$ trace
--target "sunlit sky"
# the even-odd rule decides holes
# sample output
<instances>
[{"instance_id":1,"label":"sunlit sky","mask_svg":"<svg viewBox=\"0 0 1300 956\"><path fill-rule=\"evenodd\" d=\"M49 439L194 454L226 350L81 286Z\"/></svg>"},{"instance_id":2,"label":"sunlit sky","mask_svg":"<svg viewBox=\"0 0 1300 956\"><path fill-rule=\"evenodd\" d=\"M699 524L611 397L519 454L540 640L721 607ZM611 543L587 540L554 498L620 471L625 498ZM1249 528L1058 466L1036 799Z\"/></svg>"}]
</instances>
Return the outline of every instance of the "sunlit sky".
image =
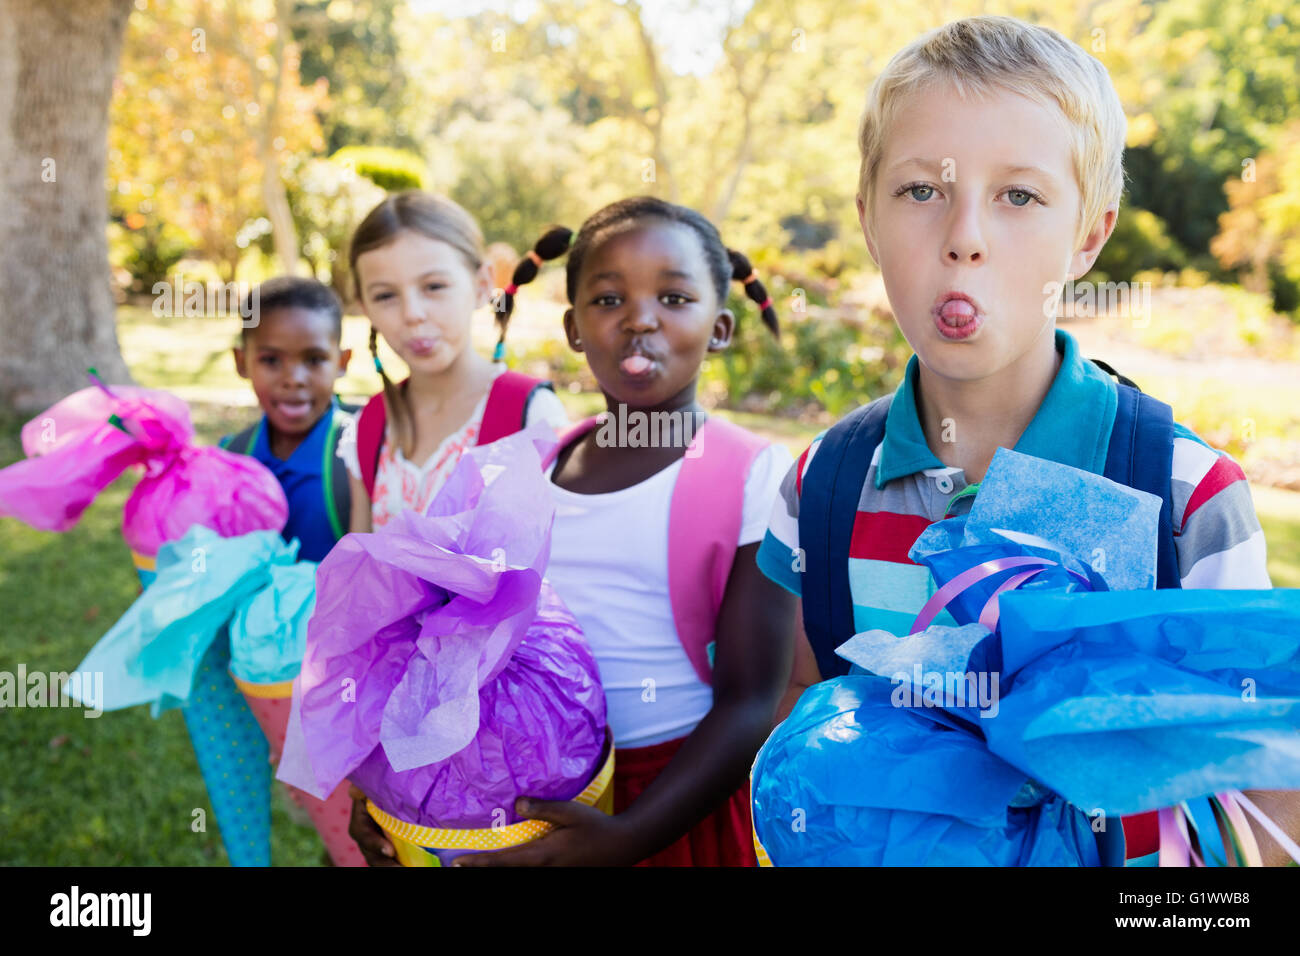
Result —
<instances>
[{"instance_id":1,"label":"sunlit sky","mask_svg":"<svg viewBox=\"0 0 1300 956\"><path fill-rule=\"evenodd\" d=\"M718 0L692 3L687 0L641 0L647 27L659 43L664 56L664 65L675 72L704 74L710 71L722 53L720 42L729 17L741 17L751 4L751 0ZM522 21L537 10L537 4L531 0L408 0L409 7L416 12L433 11L452 16L460 15L469 16L488 9L504 13Z\"/></svg>"}]
</instances>

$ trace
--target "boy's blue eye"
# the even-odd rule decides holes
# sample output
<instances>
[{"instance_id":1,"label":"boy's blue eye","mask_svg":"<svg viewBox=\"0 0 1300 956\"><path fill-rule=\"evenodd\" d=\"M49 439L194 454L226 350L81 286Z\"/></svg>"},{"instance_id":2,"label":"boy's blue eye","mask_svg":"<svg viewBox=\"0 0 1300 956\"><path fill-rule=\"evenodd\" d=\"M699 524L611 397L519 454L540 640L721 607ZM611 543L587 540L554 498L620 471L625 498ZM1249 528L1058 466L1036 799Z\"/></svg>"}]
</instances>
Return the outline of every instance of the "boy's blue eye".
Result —
<instances>
[{"instance_id":1,"label":"boy's blue eye","mask_svg":"<svg viewBox=\"0 0 1300 956\"><path fill-rule=\"evenodd\" d=\"M1018 207L1023 207L1036 200L1041 202L1041 198L1034 193L1026 189L1012 188L1007 191L1007 196L1020 196L1024 197L1024 202L1018 202L1013 199L1011 200L1012 204Z\"/></svg>"},{"instance_id":2,"label":"boy's blue eye","mask_svg":"<svg viewBox=\"0 0 1300 956\"><path fill-rule=\"evenodd\" d=\"M933 187L925 184L914 184L904 187L904 191L908 192L912 198L920 202L925 202L933 195L934 191ZM918 190L924 190L928 191L924 197L916 195Z\"/></svg>"}]
</instances>

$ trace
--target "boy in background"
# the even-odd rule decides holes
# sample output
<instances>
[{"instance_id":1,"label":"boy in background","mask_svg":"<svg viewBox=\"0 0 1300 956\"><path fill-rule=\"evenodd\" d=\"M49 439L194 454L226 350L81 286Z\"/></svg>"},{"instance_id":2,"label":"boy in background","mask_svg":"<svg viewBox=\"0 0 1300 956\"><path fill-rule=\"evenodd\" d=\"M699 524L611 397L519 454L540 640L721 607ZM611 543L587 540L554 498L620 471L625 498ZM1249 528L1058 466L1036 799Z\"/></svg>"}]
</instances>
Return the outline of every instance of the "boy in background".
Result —
<instances>
[{"instance_id":1,"label":"boy in background","mask_svg":"<svg viewBox=\"0 0 1300 956\"><path fill-rule=\"evenodd\" d=\"M299 539L299 559L319 562L347 531L351 504L346 469L336 452L339 434L356 407L342 405L334 394L335 381L345 373L352 350L341 349L342 305L333 291L314 279L278 276L263 283L245 299L241 313L255 318L242 329L240 344L232 349L238 374L250 381L264 416L255 425L221 440L221 447L256 458L272 471L281 484L289 504L289 519L283 531L284 540Z\"/></svg>"}]
</instances>

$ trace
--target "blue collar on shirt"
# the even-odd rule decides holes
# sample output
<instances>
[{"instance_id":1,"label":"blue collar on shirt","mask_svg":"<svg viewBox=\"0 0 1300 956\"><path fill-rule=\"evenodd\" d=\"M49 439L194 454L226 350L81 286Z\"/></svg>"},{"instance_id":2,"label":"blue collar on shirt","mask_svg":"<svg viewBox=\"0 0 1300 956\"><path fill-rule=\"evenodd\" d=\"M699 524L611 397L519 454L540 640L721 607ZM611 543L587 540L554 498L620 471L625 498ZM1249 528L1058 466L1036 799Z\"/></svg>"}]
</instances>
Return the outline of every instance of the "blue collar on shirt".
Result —
<instances>
[{"instance_id":1,"label":"blue collar on shirt","mask_svg":"<svg viewBox=\"0 0 1300 956\"><path fill-rule=\"evenodd\" d=\"M324 445L332 420L339 407L338 399L336 395L332 400L330 409L325 412L287 460L276 458L270 448L269 423L264 414L250 455L275 470L285 469L304 474L321 475L325 449Z\"/></svg>"},{"instance_id":2,"label":"blue collar on shirt","mask_svg":"<svg viewBox=\"0 0 1300 956\"><path fill-rule=\"evenodd\" d=\"M1028 427L1013 450L1099 474L1103 474L1118 402L1115 384L1105 372L1079 355L1077 343L1065 330L1055 329L1055 344L1063 359L1053 384ZM906 367L905 377L895 394L886 421L886 427L875 478L877 488L882 490L889 481L929 468L945 467L928 446L920 422L915 398L919 361L913 354Z\"/></svg>"}]
</instances>

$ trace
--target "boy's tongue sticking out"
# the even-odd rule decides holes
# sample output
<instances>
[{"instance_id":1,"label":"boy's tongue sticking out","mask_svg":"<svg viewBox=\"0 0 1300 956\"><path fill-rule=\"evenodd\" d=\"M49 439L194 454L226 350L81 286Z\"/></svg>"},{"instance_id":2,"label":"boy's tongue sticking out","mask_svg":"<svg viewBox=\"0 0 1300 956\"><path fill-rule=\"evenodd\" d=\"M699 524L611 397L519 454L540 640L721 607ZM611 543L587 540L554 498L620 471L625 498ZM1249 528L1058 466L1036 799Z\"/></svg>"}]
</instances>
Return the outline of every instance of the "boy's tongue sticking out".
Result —
<instances>
[{"instance_id":1,"label":"boy's tongue sticking out","mask_svg":"<svg viewBox=\"0 0 1300 956\"><path fill-rule=\"evenodd\" d=\"M294 424L298 424L307 419L313 410L313 403L309 397L299 399L283 399L277 400L272 403L278 418Z\"/></svg>"},{"instance_id":2,"label":"boy's tongue sticking out","mask_svg":"<svg viewBox=\"0 0 1300 956\"><path fill-rule=\"evenodd\" d=\"M938 331L947 338L957 340L968 338L974 334L983 323L982 315L973 302L959 293L944 293L934 311Z\"/></svg>"}]
</instances>

